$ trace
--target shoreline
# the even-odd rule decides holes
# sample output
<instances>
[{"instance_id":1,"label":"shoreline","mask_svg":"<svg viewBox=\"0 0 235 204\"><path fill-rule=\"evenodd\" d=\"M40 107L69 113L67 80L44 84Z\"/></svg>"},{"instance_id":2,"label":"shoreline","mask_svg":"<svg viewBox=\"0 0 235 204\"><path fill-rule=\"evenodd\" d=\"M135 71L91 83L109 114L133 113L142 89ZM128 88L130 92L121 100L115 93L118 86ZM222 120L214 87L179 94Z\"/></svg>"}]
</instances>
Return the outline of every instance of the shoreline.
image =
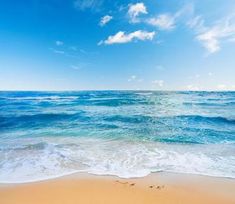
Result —
<instances>
[{"instance_id":1,"label":"shoreline","mask_svg":"<svg viewBox=\"0 0 235 204\"><path fill-rule=\"evenodd\" d=\"M40 204L55 203L60 204L64 203L68 204L77 203L100 203L105 204L120 203L127 204L131 203L135 204L142 203L180 203L185 204L187 203L214 204L218 203L235 204L235 197L232 192L235 187L235 179L229 178L221 178L188 174L182 174L159 172L140 178L135 178L125 179L114 176L102 176L85 173L78 173L47 180L34 182L17 184L0 184L0 202L6 204Z\"/></svg>"},{"instance_id":2,"label":"shoreline","mask_svg":"<svg viewBox=\"0 0 235 204\"><path fill-rule=\"evenodd\" d=\"M124 180L139 179L143 179L147 177L150 177L160 175L166 175L164 174L179 176L185 175L186 176L198 177L202 177L214 179L223 179L234 180L235 183L235 178L231 177L227 177L210 175L202 174L190 173L170 172L163 171L153 172L148 174L144 176L136 176L126 178L124 177L120 177L116 175L108 174L100 174L92 173L84 171L78 172L80 171L73 171L75 172L66 173L54 176L43 177L39 179L29 180L25 181L7 182L1 182L0 180L0 187L6 185L14 185L29 184L48 181L55 180L72 177L80 178L82 174L82 177L104 177L102 178L110 177Z\"/></svg>"}]
</instances>

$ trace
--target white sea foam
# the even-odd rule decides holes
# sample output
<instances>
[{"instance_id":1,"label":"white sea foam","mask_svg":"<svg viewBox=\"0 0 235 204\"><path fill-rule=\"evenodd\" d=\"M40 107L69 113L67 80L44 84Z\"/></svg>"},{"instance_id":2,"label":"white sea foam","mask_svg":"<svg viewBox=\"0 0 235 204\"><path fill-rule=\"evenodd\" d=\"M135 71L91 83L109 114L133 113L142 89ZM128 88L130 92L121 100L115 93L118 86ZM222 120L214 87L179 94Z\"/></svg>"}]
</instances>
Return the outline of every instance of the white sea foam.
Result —
<instances>
[{"instance_id":1,"label":"white sea foam","mask_svg":"<svg viewBox=\"0 0 235 204\"><path fill-rule=\"evenodd\" d=\"M146 142L122 140L110 140L87 138L75 138L69 137L57 138L35 138L32 140L22 139L14 140L15 146L10 148L8 147L2 148L0 152L0 183L18 183L42 180L56 177L76 172L85 172L102 175L115 175L123 178L138 177L142 177L147 175L152 172L162 171L171 172L199 174L205 175L225 177L231 177L235 178L235 149L234 145L225 144L197 145L187 145L165 144L153 142Z\"/></svg>"},{"instance_id":2,"label":"white sea foam","mask_svg":"<svg viewBox=\"0 0 235 204\"><path fill-rule=\"evenodd\" d=\"M10 100L23 101L27 100L31 101L29 100L38 101L57 101L61 100L64 101L75 100L79 98L78 96L24 96L20 97L8 97L4 99Z\"/></svg>"},{"instance_id":3,"label":"white sea foam","mask_svg":"<svg viewBox=\"0 0 235 204\"><path fill-rule=\"evenodd\" d=\"M138 92L136 93L137 95L148 96L153 94L153 92Z\"/></svg>"}]
</instances>

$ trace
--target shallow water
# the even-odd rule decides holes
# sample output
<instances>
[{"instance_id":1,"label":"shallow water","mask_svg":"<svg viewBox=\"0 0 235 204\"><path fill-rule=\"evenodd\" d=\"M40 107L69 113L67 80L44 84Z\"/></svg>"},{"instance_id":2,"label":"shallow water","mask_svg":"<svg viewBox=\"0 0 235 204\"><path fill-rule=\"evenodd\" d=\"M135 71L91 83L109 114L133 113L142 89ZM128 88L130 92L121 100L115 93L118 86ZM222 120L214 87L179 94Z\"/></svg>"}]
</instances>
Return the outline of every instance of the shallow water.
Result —
<instances>
[{"instance_id":1,"label":"shallow water","mask_svg":"<svg viewBox=\"0 0 235 204\"><path fill-rule=\"evenodd\" d=\"M164 92L142 91L83 91L79 92L0 92L0 182L24 182L49 178L76 172L87 172L96 174L115 175L126 178L144 176L152 172L162 171L197 174L235 178L235 92Z\"/></svg>"}]
</instances>

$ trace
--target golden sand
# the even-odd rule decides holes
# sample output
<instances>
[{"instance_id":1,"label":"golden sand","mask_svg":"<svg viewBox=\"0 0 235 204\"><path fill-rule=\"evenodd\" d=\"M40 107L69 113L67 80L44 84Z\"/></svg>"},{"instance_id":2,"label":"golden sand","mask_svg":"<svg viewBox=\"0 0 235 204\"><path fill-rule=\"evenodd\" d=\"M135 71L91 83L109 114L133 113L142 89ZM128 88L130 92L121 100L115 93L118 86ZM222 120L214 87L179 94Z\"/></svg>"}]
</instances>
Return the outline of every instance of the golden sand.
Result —
<instances>
[{"instance_id":1,"label":"golden sand","mask_svg":"<svg viewBox=\"0 0 235 204\"><path fill-rule=\"evenodd\" d=\"M95 176L84 174L77 174L56 179L38 182L23 184L0 185L0 204L121 204L158 204L156 203L165 204L235 204L235 179L230 179L214 178L210 177L179 174L172 174L158 173L143 178L133 179L121 179L116 177L104 176Z\"/></svg>"}]
</instances>

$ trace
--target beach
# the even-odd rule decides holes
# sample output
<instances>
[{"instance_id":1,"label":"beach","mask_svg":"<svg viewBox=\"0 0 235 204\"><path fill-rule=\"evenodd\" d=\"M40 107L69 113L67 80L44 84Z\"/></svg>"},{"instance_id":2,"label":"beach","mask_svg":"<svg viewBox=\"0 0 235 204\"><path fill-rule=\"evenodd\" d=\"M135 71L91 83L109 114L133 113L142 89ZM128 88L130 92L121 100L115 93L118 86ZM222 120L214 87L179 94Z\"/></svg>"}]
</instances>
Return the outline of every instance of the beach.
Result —
<instances>
[{"instance_id":1,"label":"beach","mask_svg":"<svg viewBox=\"0 0 235 204\"><path fill-rule=\"evenodd\" d=\"M234 110L235 98L235 92L196 92L108 91L54 92L19 92L2 92L0 99L1 106L0 115L0 204L113 204L117 203L128 204L190 204L235 204L234 190L235 186L235 137L235 114Z\"/></svg>"},{"instance_id":2,"label":"beach","mask_svg":"<svg viewBox=\"0 0 235 204\"><path fill-rule=\"evenodd\" d=\"M71 204L75 203L92 204L114 204L118 203L127 204L133 203L134 204L146 203L151 204L161 203L168 204L186 204L190 203L195 204L226 204L235 204L235 198L234 194L235 184L235 180L226 178L217 178L213 177L184 174L160 173L156 173L142 178L126 179L122 179L112 176L100 176L80 173L59 178L36 182L20 184L0 184L0 204L54 204Z\"/></svg>"},{"instance_id":3,"label":"beach","mask_svg":"<svg viewBox=\"0 0 235 204\"><path fill-rule=\"evenodd\" d=\"M205 1L165 0L126 1L96 0L37 0L21 1L13 0L2 3L0 7L0 204L235 204L235 31L235 0L209 0Z\"/></svg>"}]
</instances>

